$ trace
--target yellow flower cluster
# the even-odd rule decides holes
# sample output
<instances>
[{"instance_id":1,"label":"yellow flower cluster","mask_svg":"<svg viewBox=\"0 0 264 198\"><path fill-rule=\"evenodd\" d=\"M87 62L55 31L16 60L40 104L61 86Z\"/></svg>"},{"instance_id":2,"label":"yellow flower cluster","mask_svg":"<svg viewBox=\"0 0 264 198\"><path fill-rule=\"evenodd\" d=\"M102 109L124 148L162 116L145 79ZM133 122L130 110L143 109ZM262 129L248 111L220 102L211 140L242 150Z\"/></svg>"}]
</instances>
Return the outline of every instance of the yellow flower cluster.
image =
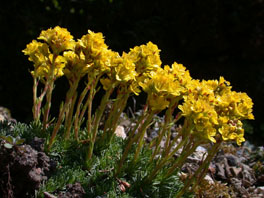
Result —
<instances>
[{"instance_id":1,"label":"yellow flower cluster","mask_svg":"<svg viewBox=\"0 0 264 198\"><path fill-rule=\"evenodd\" d=\"M47 80L50 76L54 76L55 79L59 77L64 75L63 70L65 66L67 61L64 56L59 55L63 50L73 49L74 45L73 37L70 34L65 28L61 28L57 26L53 29L49 29L45 31L42 31L38 39L46 41L44 43L34 40L29 44L27 45L26 49L23 50L24 54L29 56L29 61L32 61L34 64L34 69L31 73L35 78L39 78L42 80L46 79Z\"/></svg>"},{"instance_id":2,"label":"yellow flower cluster","mask_svg":"<svg viewBox=\"0 0 264 198\"><path fill-rule=\"evenodd\" d=\"M31 73L34 77L43 79L46 78L46 79L51 75L51 71L53 72L54 77L59 77L63 75L62 71L65 66L66 61L63 56L57 56L54 61L54 55L50 53L49 47L46 43L42 43L35 40L34 40L29 44L28 44L26 49L22 51L24 52L24 54L29 56L29 61L31 61L34 63L34 67L35 69ZM50 69L53 68L52 70Z\"/></svg>"},{"instance_id":3,"label":"yellow flower cluster","mask_svg":"<svg viewBox=\"0 0 264 198\"><path fill-rule=\"evenodd\" d=\"M151 42L149 42L145 45L137 46L130 50L129 55L133 62L137 65L137 70L136 68L137 73L144 75L148 74L149 72L154 71L161 66L161 62L159 54L160 51L157 46Z\"/></svg>"},{"instance_id":4,"label":"yellow flower cluster","mask_svg":"<svg viewBox=\"0 0 264 198\"><path fill-rule=\"evenodd\" d=\"M110 63L111 63L111 67L110 68L108 73L107 71L108 78L101 79L101 83L102 83L105 90L107 90L112 86L110 85L115 84L128 85L132 82L136 80L136 76L137 74L135 70L135 65L132 61L128 55L129 54L123 53L121 57L118 53L114 53L113 51L112 55Z\"/></svg>"},{"instance_id":5,"label":"yellow flower cluster","mask_svg":"<svg viewBox=\"0 0 264 198\"><path fill-rule=\"evenodd\" d=\"M241 120L248 119L254 119L252 112L253 103L246 93L238 93L231 90L230 83L222 77L217 80L200 81L192 79L188 71L182 64L174 63L170 66L161 67L160 51L156 45L149 41L146 45L137 46L133 48L127 53L123 52L122 57L118 53L110 50L106 44L102 33L95 33L89 30L87 34L77 41L74 41L73 37L65 28L57 27L43 31L37 39L45 41L44 43L34 40L23 50L24 54L29 56L29 60L34 63L33 77L47 80L49 76L58 77L65 75L72 82L82 77L87 73L89 77L94 76L104 76L99 79L105 90L119 86L128 93L140 94L140 87L148 94L147 102L152 111L158 112L168 107L172 101L183 99L183 103L179 107L182 113L190 123L193 135L200 138L214 142L216 141L216 136L221 135L223 140L236 140L237 144L241 144L244 140L244 133Z\"/></svg>"},{"instance_id":6,"label":"yellow flower cluster","mask_svg":"<svg viewBox=\"0 0 264 198\"><path fill-rule=\"evenodd\" d=\"M85 35L80 39L76 42L71 34L67 30L67 29L56 26L55 28L42 31L38 39L43 41L46 43L39 42L35 40L28 44L25 50L23 50L24 54L29 56L29 60L34 63L34 71L31 72L35 78L46 79L50 76L57 78L64 75L70 80L82 77L90 70L96 72L95 68L100 71L96 71L99 72L109 70L110 62L112 54L110 50L107 49L107 46L104 42L102 33L95 33L89 30L87 35Z\"/></svg>"},{"instance_id":7,"label":"yellow flower cluster","mask_svg":"<svg viewBox=\"0 0 264 198\"><path fill-rule=\"evenodd\" d=\"M88 71L89 66L86 63L85 65L84 57L82 56L78 56L75 52L71 51L65 51L63 54L64 57L67 63L63 71L63 72L68 79L74 81L76 78L84 76Z\"/></svg>"},{"instance_id":8,"label":"yellow flower cluster","mask_svg":"<svg viewBox=\"0 0 264 198\"><path fill-rule=\"evenodd\" d=\"M184 98L184 103L181 105L179 105L179 109L182 111L184 116L190 121L193 126L193 135L215 142L215 138L219 133L223 140L235 140L239 146L244 140L244 131L242 127L242 122L239 120L250 119L254 119L252 112L253 103L246 93L238 93L234 91L231 91L231 87L229 82L222 77L220 77L219 81L215 80L210 80L206 81L204 80L201 82L197 80L192 80L188 85L188 94Z\"/></svg>"},{"instance_id":9,"label":"yellow flower cluster","mask_svg":"<svg viewBox=\"0 0 264 198\"><path fill-rule=\"evenodd\" d=\"M127 91L138 95L140 91L139 87L139 83L150 77L152 73L160 68L161 63L159 55L159 51L160 51L156 45L150 42L145 45L137 46L129 51L129 53L123 52L122 57L115 53L112 53L113 57L112 55L110 62L110 69L107 73L109 78L102 79L101 82L106 90L109 89L110 85L116 83L127 86Z\"/></svg>"},{"instance_id":10,"label":"yellow flower cluster","mask_svg":"<svg viewBox=\"0 0 264 198\"><path fill-rule=\"evenodd\" d=\"M75 44L73 37L67 30L67 29L56 26L55 28L46 30L41 32L40 36L37 38L40 40L44 40L51 48L53 53L57 55L61 52L65 50L72 49L74 48Z\"/></svg>"},{"instance_id":11,"label":"yellow flower cluster","mask_svg":"<svg viewBox=\"0 0 264 198\"><path fill-rule=\"evenodd\" d=\"M85 58L85 61L89 66L93 72L98 73L108 71L111 63L112 56L115 56L116 54L110 50L108 50L108 46L105 43L104 38L102 33L95 33L89 30L88 29L88 34L84 35L81 39L79 39L76 45L76 50L78 54L83 54Z\"/></svg>"},{"instance_id":12,"label":"yellow flower cluster","mask_svg":"<svg viewBox=\"0 0 264 198\"><path fill-rule=\"evenodd\" d=\"M180 100L187 91L187 86L186 88L187 83L191 81L191 77L188 70L182 65L175 62L171 67L167 65L163 68L159 67L154 71L151 71L148 75L149 78L144 78L142 82L139 82L139 84L143 89L144 91L148 93L148 103L152 110L156 111L160 111L166 108L172 100Z\"/></svg>"}]
</instances>

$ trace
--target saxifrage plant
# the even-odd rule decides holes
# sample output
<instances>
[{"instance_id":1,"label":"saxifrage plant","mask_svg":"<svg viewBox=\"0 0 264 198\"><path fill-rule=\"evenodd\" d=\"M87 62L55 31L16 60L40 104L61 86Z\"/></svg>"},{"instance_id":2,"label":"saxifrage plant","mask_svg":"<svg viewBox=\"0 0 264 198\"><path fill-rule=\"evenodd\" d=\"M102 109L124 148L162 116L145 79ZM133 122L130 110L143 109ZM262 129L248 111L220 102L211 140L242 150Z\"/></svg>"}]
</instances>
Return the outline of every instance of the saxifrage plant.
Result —
<instances>
[{"instance_id":1,"label":"saxifrage plant","mask_svg":"<svg viewBox=\"0 0 264 198\"><path fill-rule=\"evenodd\" d=\"M120 54L109 49L105 43L102 33L89 32L76 42L66 28L57 27L42 31L39 37L39 41L34 40L23 50L24 54L29 56L29 61L33 62L34 68L31 72L33 79L33 117L36 122L42 122L44 134L49 125L53 126L53 132L48 140L47 149L50 150L55 141L60 126L65 125L65 140L69 139L72 131L76 140L81 144L88 144L85 163L88 170L92 165L95 145L99 148L104 148L111 145L119 118L126 106L128 98L133 94L139 95L142 90L147 93L147 100L141 116L132 130L128 132L127 142L119 161L114 170L114 177L125 175L124 163L126 163L129 155L133 155L133 160L129 161L131 167L136 167L144 147L150 148L152 152L145 166L150 169L142 179L141 185L151 184L158 175L165 181L180 170L188 156L192 154L199 145L211 143L211 148L195 174L186 180L182 189L178 191L176 197L181 197L185 191L193 190L205 175L210 162L219 149L222 141L236 141L239 146L245 139L241 120L254 119L252 112L253 103L246 93L235 92L231 88L230 83L222 77L217 80L201 80L193 79L183 65L175 62L170 66L166 65L162 68L158 46L149 41L146 45L133 47L128 53L124 52ZM56 79L65 75L69 83L69 89L61 106L58 117L53 120L49 120L52 94ZM153 116L165 110L165 119L157 137L149 144L145 145L144 136L148 128L152 124ZM94 97L101 87L106 91L100 103L94 114L92 109ZM111 109L103 126L102 135L98 136L99 126L107 105L112 101ZM175 138L171 141L171 127L176 124L180 119L183 125ZM83 77L87 78L85 86L80 94L76 91ZM80 136L79 131L84 122L86 122L86 137ZM162 138L166 139L164 149L159 149ZM180 157L174 158L175 152L180 152ZM39 83L43 83L43 89L39 90ZM110 97L116 92L116 98ZM164 166L169 167L164 171Z\"/></svg>"}]
</instances>

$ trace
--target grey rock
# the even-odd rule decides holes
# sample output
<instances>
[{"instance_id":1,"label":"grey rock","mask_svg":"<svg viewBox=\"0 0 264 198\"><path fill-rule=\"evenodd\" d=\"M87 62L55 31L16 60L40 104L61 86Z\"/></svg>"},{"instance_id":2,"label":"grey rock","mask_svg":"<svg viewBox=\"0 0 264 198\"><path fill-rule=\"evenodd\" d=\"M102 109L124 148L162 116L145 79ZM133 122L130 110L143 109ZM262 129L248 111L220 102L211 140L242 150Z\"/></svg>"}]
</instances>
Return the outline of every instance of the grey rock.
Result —
<instances>
[{"instance_id":1,"label":"grey rock","mask_svg":"<svg viewBox=\"0 0 264 198\"><path fill-rule=\"evenodd\" d=\"M242 195L248 195L248 192L247 191L242 184L242 181L236 178L232 178L231 177L230 182L232 185L235 191Z\"/></svg>"},{"instance_id":2,"label":"grey rock","mask_svg":"<svg viewBox=\"0 0 264 198\"><path fill-rule=\"evenodd\" d=\"M158 135L159 134L155 131L151 131L149 137L152 139L156 138Z\"/></svg>"},{"instance_id":3,"label":"grey rock","mask_svg":"<svg viewBox=\"0 0 264 198\"><path fill-rule=\"evenodd\" d=\"M30 179L30 180L37 184L36 187L37 188L39 188L40 184L43 179L42 176L42 172L40 168L34 168L30 171L29 171L28 175Z\"/></svg>"},{"instance_id":4,"label":"grey rock","mask_svg":"<svg viewBox=\"0 0 264 198\"><path fill-rule=\"evenodd\" d=\"M208 183L213 185L215 183L211 176L210 176L207 174L204 178Z\"/></svg>"},{"instance_id":5,"label":"grey rock","mask_svg":"<svg viewBox=\"0 0 264 198\"><path fill-rule=\"evenodd\" d=\"M246 188L249 187L255 183L256 179L253 171L244 170L242 171L243 179L243 184Z\"/></svg>"},{"instance_id":6,"label":"grey rock","mask_svg":"<svg viewBox=\"0 0 264 198\"><path fill-rule=\"evenodd\" d=\"M196 161L197 162L201 161L206 158L206 157L208 153L207 154L207 149L203 148L205 147L199 146L198 146L193 154L189 157L188 156L188 160L190 160L194 162Z\"/></svg>"},{"instance_id":7,"label":"grey rock","mask_svg":"<svg viewBox=\"0 0 264 198\"><path fill-rule=\"evenodd\" d=\"M234 154L225 154L225 156L227 159L228 165L231 166L237 166L239 161L238 157L233 155Z\"/></svg>"},{"instance_id":8,"label":"grey rock","mask_svg":"<svg viewBox=\"0 0 264 198\"><path fill-rule=\"evenodd\" d=\"M14 159L15 163L15 164L19 164L21 168L25 169L29 171L34 167L36 166L38 162L37 159L38 154L36 150L32 149L31 146L27 145L23 145L18 147L17 152Z\"/></svg>"},{"instance_id":9,"label":"grey rock","mask_svg":"<svg viewBox=\"0 0 264 198\"><path fill-rule=\"evenodd\" d=\"M195 151L196 151L196 152L207 153L207 149L201 146L198 146Z\"/></svg>"},{"instance_id":10,"label":"grey rock","mask_svg":"<svg viewBox=\"0 0 264 198\"><path fill-rule=\"evenodd\" d=\"M46 172L46 173L50 171L50 158L43 152L39 152L38 155L38 166L43 168L44 172Z\"/></svg>"},{"instance_id":11,"label":"grey rock","mask_svg":"<svg viewBox=\"0 0 264 198\"><path fill-rule=\"evenodd\" d=\"M116 136L122 138L122 139L126 139L127 137L127 135L126 134L123 126L118 125L114 133L115 133Z\"/></svg>"},{"instance_id":12,"label":"grey rock","mask_svg":"<svg viewBox=\"0 0 264 198\"><path fill-rule=\"evenodd\" d=\"M249 166L245 164L241 163L241 166L243 170L252 171L252 168Z\"/></svg>"},{"instance_id":13,"label":"grey rock","mask_svg":"<svg viewBox=\"0 0 264 198\"><path fill-rule=\"evenodd\" d=\"M262 195L264 198L264 186L259 186L261 187L257 187L254 191L254 193Z\"/></svg>"},{"instance_id":14,"label":"grey rock","mask_svg":"<svg viewBox=\"0 0 264 198\"><path fill-rule=\"evenodd\" d=\"M260 175L257 177L257 182L262 183L264 183L264 174Z\"/></svg>"},{"instance_id":15,"label":"grey rock","mask_svg":"<svg viewBox=\"0 0 264 198\"><path fill-rule=\"evenodd\" d=\"M163 148L165 147L166 141L164 140L163 139L160 143L160 147Z\"/></svg>"},{"instance_id":16,"label":"grey rock","mask_svg":"<svg viewBox=\"0 0 264 198\"><path fill-rule=\"evenodd\" d=\"M226 174L226 175L228 178L232 177L232 173L231 173L229 164L228 163L227 158L224 158L223 164L224 162L224 167Z\"/></svg>"},{"instance_id":17,"label":"grey rock","mask_svg":"<svg viewBox=\"0 0 264 198\"><path fill-rule=\"evenodd\" d=\"M239 177L239 174L241 177L242 168L240 167L232 167L231 166L230 171L234 177Z\"/></svg>"},{"instance_id":18,"label":"grey rock","mask_svg":"<svg viewBox=\"0 0 264 198\"><path fill-rule=\"evenodd\" d=\"M171 135L171 139L173 139L179 134L177 132L173 132Z\"/></svg>"},{"instance_id":19,"label":"grey rock","mask_svg":"<svg viewBox=\"0 0 264 198\"><path fill-rule=\"evenodd\" d=\"M225 173L225 171L223 167L220 163L216 163L215 166L216 164L216 176L223 180L226 180L227 179Z\"/></svg>"}]
</instances>

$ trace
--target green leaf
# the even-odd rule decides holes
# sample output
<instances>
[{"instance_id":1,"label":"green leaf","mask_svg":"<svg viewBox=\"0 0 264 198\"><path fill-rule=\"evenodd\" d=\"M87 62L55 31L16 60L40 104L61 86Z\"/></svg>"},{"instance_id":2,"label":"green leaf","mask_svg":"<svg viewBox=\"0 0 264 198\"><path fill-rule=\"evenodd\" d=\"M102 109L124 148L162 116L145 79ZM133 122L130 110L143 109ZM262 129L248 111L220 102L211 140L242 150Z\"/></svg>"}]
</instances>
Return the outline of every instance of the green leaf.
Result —
<instances>
[{"instance_id":1,"label":"green leaf","mask_svg":"<svg viewBox=\"0 0 264 198\"><path fill-rule=\"evenodd\" d=\"M1 139L6 140L6 136L1 135L0 137Z\"/></svg>"},{"instance_id":2,"label":"green leaf","mask_svg":"<svg viewBox=\"0 0 264 198\"><path fill-rule=\"evenodd\" d=\"M18 139L15 144L18 145L19 145L25 142L25 139Z\"/></svg>"},{"instance_id":3,"label":"green leaf","mask_svg":"<svg viewBox=\"0 0 264 198\"><path fill-rule=\"evenodd\" d=\"M12 149L13 145L8 143L6 143L5 142L4 147L8 149Z\"/></svg>"},{"instance_id":4,"label":"green leaf","mask_svg":"<svg viewBox=\"0 0 264 198\"><path fill-rule=\"evenodd\" d=\"M0 136L0 138L1 138L7 142L11 144L13 144L14 140L15 139L11 136Z\"/></svg>"}]
</instances>

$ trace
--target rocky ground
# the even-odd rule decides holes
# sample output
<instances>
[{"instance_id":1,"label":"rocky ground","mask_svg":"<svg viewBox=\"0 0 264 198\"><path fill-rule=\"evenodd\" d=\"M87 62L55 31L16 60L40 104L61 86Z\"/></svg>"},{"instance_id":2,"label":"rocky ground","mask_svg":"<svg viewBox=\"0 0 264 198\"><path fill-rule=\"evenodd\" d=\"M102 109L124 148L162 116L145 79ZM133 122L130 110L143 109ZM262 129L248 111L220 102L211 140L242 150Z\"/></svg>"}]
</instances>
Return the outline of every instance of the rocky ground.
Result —
<instances>
[{"instance_id":1,"label":"rocky ground","mask_svg":"<svg viewBox=\"0 0 264 198\"><path fill-rule=\"evenodd\" d=\"M264 198L264 146L257 147L247 141L240 147L234 145L236 144L228 143L223 144L220 150L211 163L209 167L208 173L205 177L203 182L197 190L196 193L196 197L216 198L227 197L238 198L236 197L247 198ZM201 161L206 154L207 156L207 149L211 145L204 145L197 147L196 151L189 157L184 165L180 174L182 180L186 179L190 175L198 168ZM149 142L158 135L158 131L163 120L163 118L157 116L155 119L156 123L149 129L147 134L145 137L146 141ZM129 131L129 126L133 125L133 121L127 119L124 115L119 127L120 136L124 136L124 131ZM180 126L172 128L171 140L177 135L177 134ZM161 148L165 143L165 139L161 143ZM178 153L174 155L177 157Z\"/></svg>"},{"instance_id":2,"label":"rocky ground","mask_svg":"<svg viewBox=\"0 0 264 198\"><path fill-rule=\"evenodd\" d=\"M242 147L238 147L230 143L224 144L210 165L208 172L204 180L196 191L196 197L217 198L226 197L259 198L264 197L264 147L256 147L248 142L245 142ZM45 181L56 167L56 163L49 158L43 151L44 140L40 138L36 138L29 144L25 144L21 143L12 145L8 145L6 140L0 139L0 188L3 198L21 197L27 197L39 188L40 184ZM191 173L197 169L203 157L207 152L208 145L203 145L198 147L193 155L189 157L180 174L182 180L186 179ZM74 184L69 184L63 192L55 192L59 195L56 197L82 197L85 193L82 187L78 182ZM126 139L126 133L133 124L133 119L128 119L124 114L117 129L116 134ZM157 117L156 122L149 130L145 137L146 141L151 141L157 134L159 126L163 118ZM10 128L16 121L12 119L9 112L4 108L0 107L0 122L7 121ZM56 198L51 194L45 191L44 195L48 198ZM177 128L172 128L172 139L177 133ZM162 141L161 145L165 143Z\"/></svg>"}]
</instances>

